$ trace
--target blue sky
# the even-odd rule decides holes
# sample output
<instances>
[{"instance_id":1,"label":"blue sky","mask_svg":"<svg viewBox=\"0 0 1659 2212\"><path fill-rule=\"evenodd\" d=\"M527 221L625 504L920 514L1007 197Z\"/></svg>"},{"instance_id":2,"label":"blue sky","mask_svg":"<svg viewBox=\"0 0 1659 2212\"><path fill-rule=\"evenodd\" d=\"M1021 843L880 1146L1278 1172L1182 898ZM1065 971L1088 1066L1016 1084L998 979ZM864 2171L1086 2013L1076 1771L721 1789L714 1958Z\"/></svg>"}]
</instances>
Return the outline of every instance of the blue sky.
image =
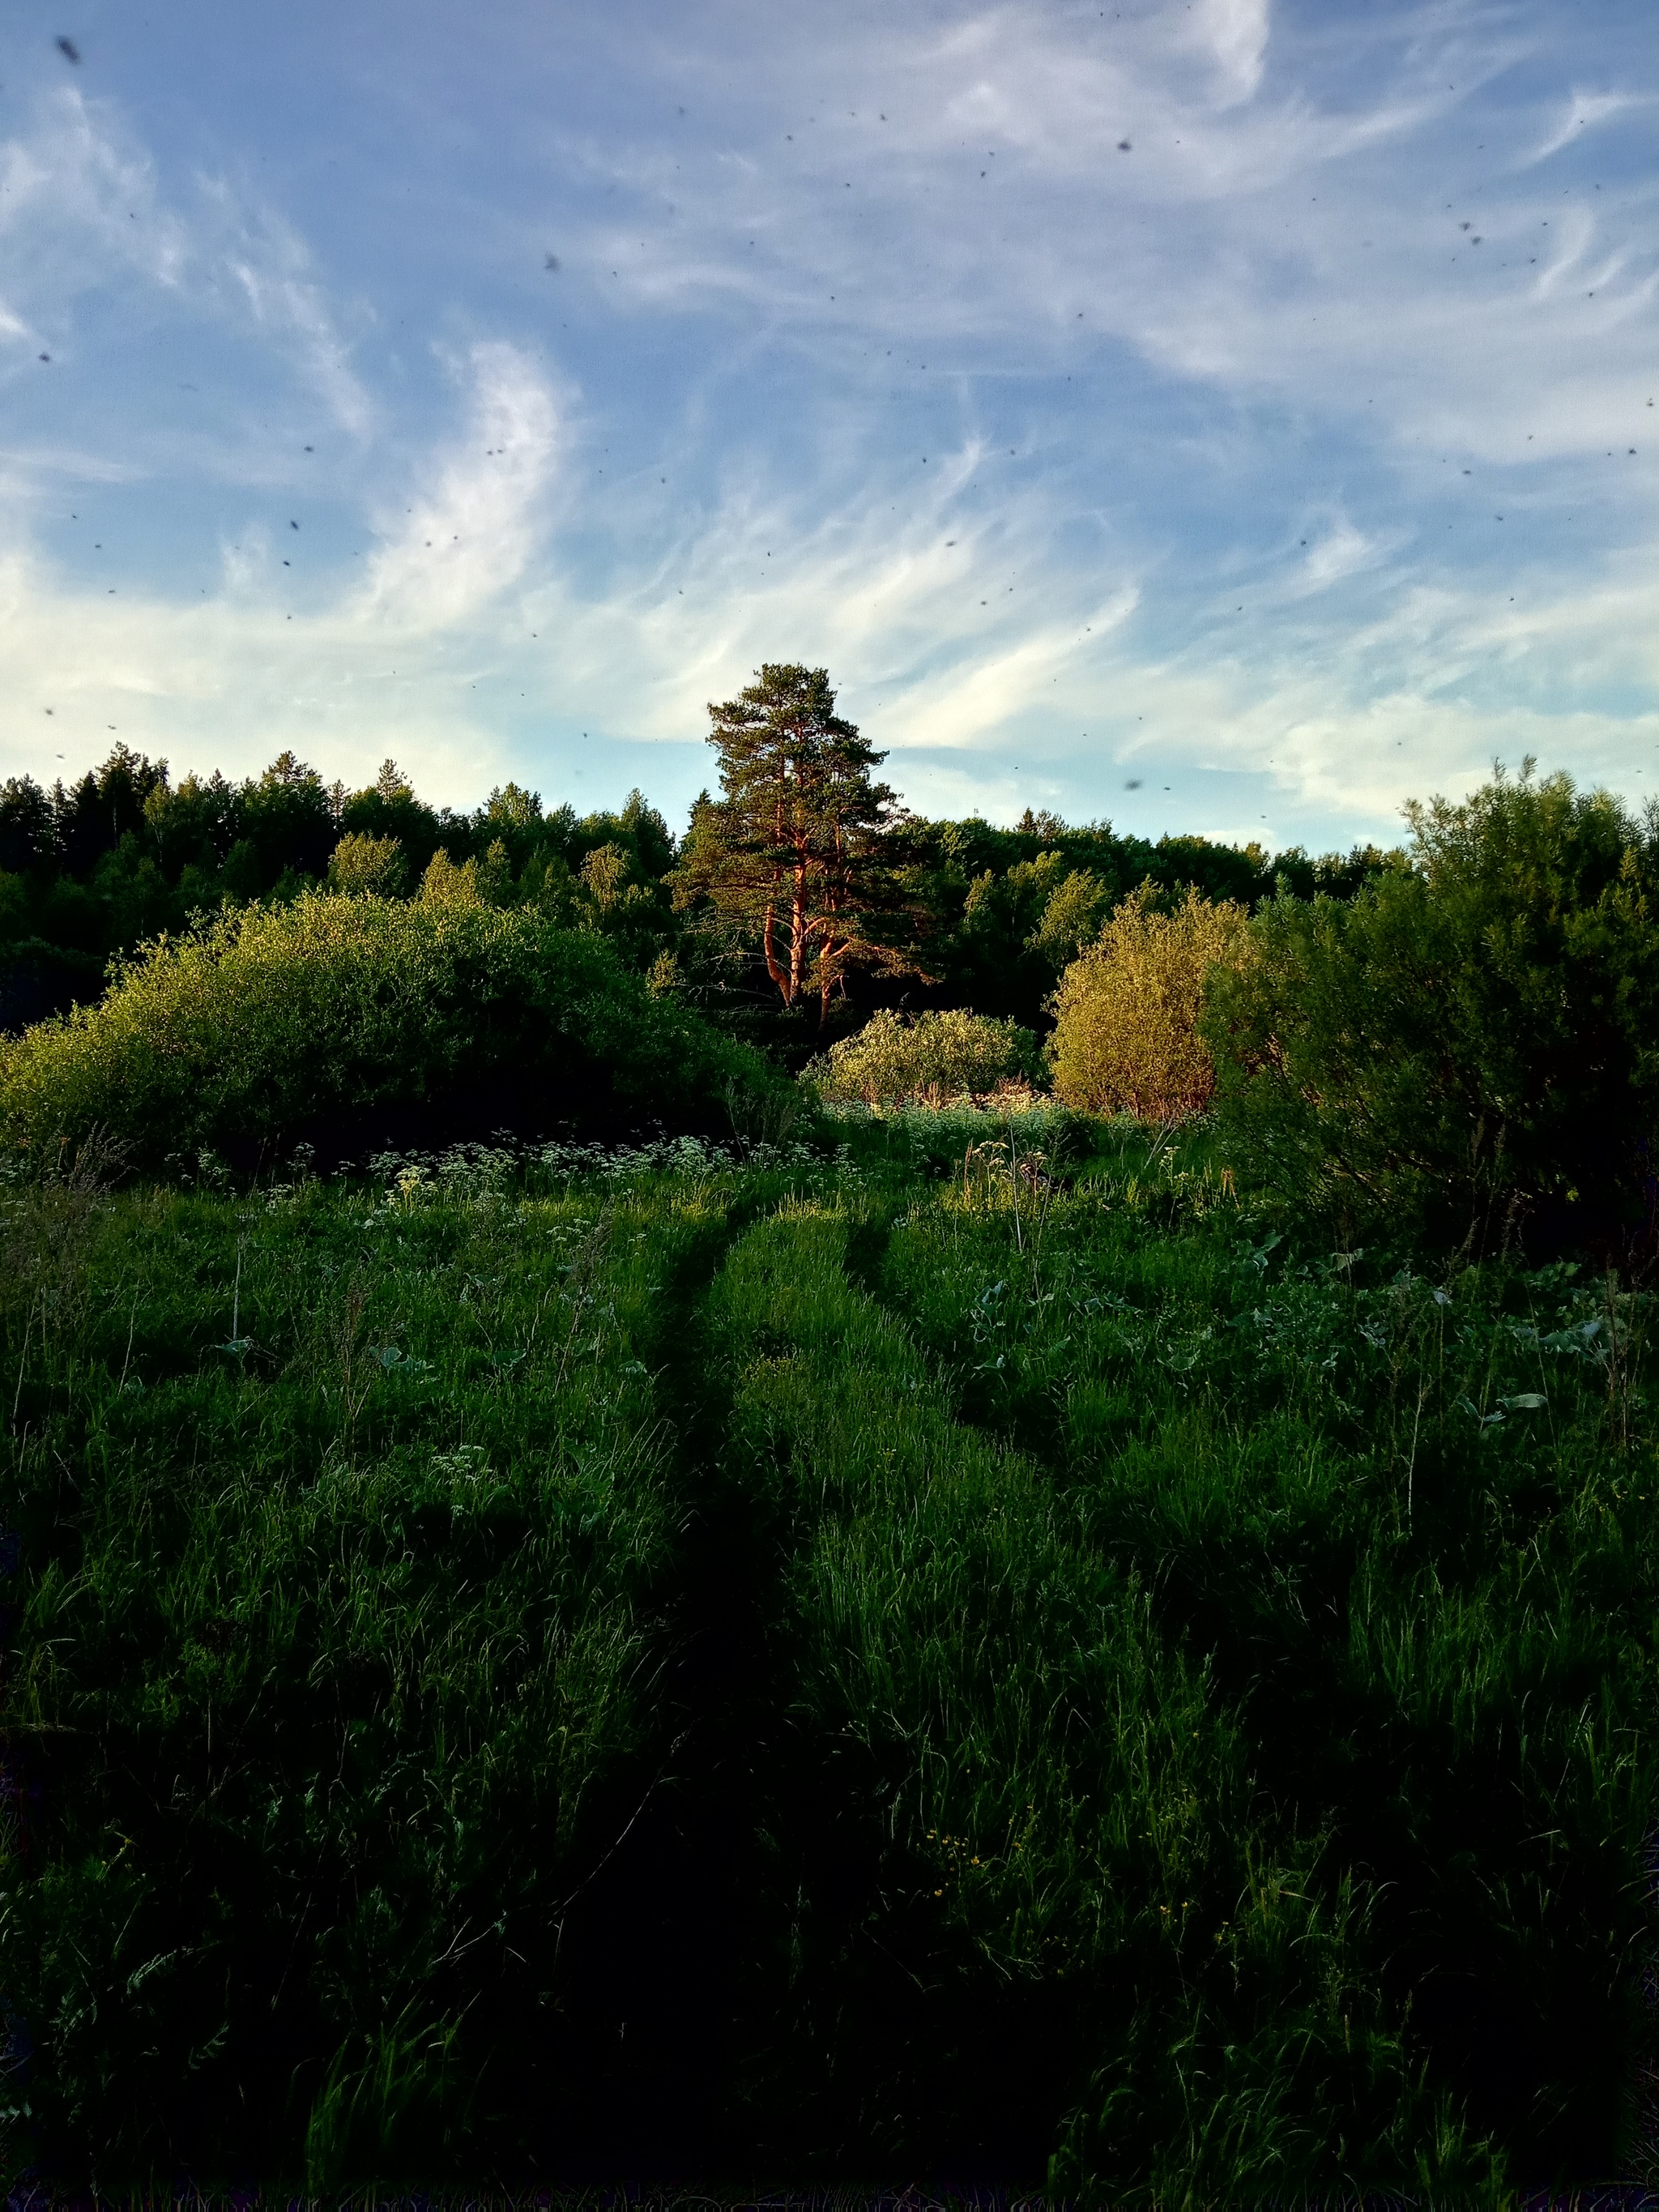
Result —
<instances>
[{"instance_id":1,"label":"blue sky","mask_svg":"<svg viewBox=\"0 0 1659 2212\"><path fill-rule=\"evenodd\" d=\"M369 0L232 10L199 0L15 0L0 27L0 773L63 774L123 740L185 769L256 769L283 746L355 782L393 754L429 797L467 804L511 776L585 810L641 785L676 821L709 773L704 708L771 659L823 663L913 805L1008 819L1027 803L1152 834L1168 829L1323 848L1396 832L1404 797L1461 790L1526 754L1643 800L1659 789L1659 46L1650 2L1411 6L1354 0L932 6L912 0L566 5Z\"/></svg>"}]
</instances>

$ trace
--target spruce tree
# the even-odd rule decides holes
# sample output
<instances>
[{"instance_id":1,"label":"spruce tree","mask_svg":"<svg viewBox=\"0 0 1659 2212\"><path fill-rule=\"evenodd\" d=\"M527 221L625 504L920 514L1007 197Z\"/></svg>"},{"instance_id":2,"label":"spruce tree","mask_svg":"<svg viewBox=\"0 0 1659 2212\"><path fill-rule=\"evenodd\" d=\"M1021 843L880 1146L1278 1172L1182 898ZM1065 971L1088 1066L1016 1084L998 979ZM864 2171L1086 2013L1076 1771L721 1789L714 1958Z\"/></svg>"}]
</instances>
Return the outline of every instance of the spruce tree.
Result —
<instances>
[{"instance_id":1,"label":"spruce tree","mask_svg":"<svg viewBox=\"0 0 1659 2212\"><path fill-rule=\"evenodd\" d=\"M769 975L787 1009L816 993L821 1021L850 969L860 966L888 970L908 964L875 934L878 916L897 904L881 834L898 812L891 787L872 779L885 756L867 744L854 725L837 715L826 669L768 663L736 699L709 706L712 744L719 750L721 798L698 799L676 879L676 902L684 908L706 898L721 920L759 943Z\"/></svg>"}]
</instances>

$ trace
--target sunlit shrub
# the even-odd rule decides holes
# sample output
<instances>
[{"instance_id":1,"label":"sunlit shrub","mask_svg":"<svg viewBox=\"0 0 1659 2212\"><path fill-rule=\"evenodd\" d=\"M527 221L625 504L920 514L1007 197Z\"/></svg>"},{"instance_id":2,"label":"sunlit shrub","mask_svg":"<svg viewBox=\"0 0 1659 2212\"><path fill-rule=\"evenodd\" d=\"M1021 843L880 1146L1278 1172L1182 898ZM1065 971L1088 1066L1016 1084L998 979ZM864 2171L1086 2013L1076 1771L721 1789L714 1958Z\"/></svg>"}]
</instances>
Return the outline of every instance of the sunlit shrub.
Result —
<instances>
[{"instance_id":1,"label":"sunlit shrub","mask_svg":"<svg viewBox=\"0 0 1659 2212\"><path fill-rule=\"evenodd\" d=\"M398 896L405 887L406 866L400 840L395 837L378 837L354 832L342 838L331 856L328 878L330 890L349 895Z\"/></svg>"},{"instance_id":2,"label":"sunlit shrub","mask_svg":"<svg viewBox=\"0 0 1659 2212\"><path fill-rule=\"evenodd\" d=\"M422 877L419 896L423 902L431 906L464 907L479 903L482 900L476 856L459 866L441 848L434 853Z\"/></svg>"},{"instance_id":3,"label":"sunlit shrub","mask_svg":"<svg viewBox=\"0 0 1659 2212\"><path fill-rule=\"evenodd\" d=\"M1097 934L1111 909L1110 885L1089 869L1077 869L1064 877L1047 901L1038 923L1028 942L1030 949L1049 955L1058 968L1078 956Z\"/></svg>"},{"instance_id":4,"label":"sunlit shrub","mask_svg":"<svg viewBox=\"0 0 1659 2212\"><path fill-rule=\"evenodd\" d=\"M1236 902L1212 903L1193 890L1173 913L1158 910L1149 887L1144 886L1121 902L1094 945L1064 972L1054 1000L1056 1024L1050 1047L1055 1091L1066 1103L1084 1112L1126 1115L1167 1125L1204 1112L1215 1090L1215 1066L1197 1024L1206 979L1212 969L1242 958L1247 910Z\"/></svg>"},{"instance_id":5,"label":"sunlit shrub","mask_svg":"<svg viewBox=\"0 0 1659 2212\"><path fill-rule=\"evenodd\" d=\"M1041 1068L1036 1039L1012 1020L1000 1020L957 1009L905 1017L888 1010L878 1011L858 1033L839 1041L807 1071L820 1096L830 1103L891 1106L916 1103L934 1103L987 1095L1004 1084L1033 1079Z\"/></svg>"},{"instance_id":6,"label":"sunlit shrub","mask_svg":"<svg viewBox=\"0 0 1659 2212\"><path fill-rule=\"evenodd\" d=\"M592 935L559 929L531 910L504 912L464 896L399 902L312 891L287 906L224 914L187 938L149 945L120 972L104 1000L0 1043L0 1142L34 1152L102 1126L127 1143L136 1164L154 1165L210 1146L239 1160L261 1157L344 1116L362 1124L398 1108L400 1134L424 1111L440 1129L472 1103L510 1122L610 1130L656 1121L673 1128L730 1128L727 1099L784 1085L762 1057L723 1038L694 1014L651 992Z\"/></svg>"}]
</instances>

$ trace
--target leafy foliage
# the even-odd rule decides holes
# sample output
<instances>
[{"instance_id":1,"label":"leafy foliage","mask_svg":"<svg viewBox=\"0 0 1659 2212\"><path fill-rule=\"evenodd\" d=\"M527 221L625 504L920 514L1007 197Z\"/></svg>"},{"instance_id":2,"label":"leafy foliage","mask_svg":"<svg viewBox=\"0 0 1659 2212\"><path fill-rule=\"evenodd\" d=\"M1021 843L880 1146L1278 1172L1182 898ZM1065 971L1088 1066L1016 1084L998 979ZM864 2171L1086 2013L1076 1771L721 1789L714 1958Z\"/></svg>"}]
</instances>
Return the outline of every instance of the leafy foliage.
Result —
<instances>
[{"instance_id":1,"label":"leafy foliage","mask_svg":"<svg viewBox=\"0 0 1659 2212\"><path fill-rule=\"evenodd\" d=\"M560 924L606 937L624 963L682 995L734 1031L800 1053L813 1048L765 969L763 933L740 901L722 908L679 876L684 854L660 813L635 791L621 808L581 817L511 782L465 813L428 806L391 759L368 787L353 793L285 752L260 777L171 776L168 767L118 744L100 767L47 792L23 776L0 786L0 1028L13 1029L101 994L108 959L230 904L288 900L330 876L343 840L397 841L404 866L375 887L384 895L415 896L437 853L459 869L476 861L479 894L495 907L531 906ZM877 901L865 921L879 957L843 962L832 996L850 1014L891 1002L970 1006L1044 1030L1044 1002L1062 968L1134 883L1259 902L1281 878L1301 895L1349 896L1385 859L1368 848L1319 860L1181 836L1148 842L1030 811L1011 829L981 820L929 823L902 811L890 814L866 858L881 860L864 878Z\"/></svg>"},{"instance_id":2,"label":"leafy foliage","mask_svg":"<svg viewBox=\"0 0 1659 2212\"><path fill-rule=\"evenodd\" d=\"M955 1098L983 1097L1005 1083L1033 1080L1042 1069L1036 1038L1015 1024L961 1011L925 1012L911 1018L879 1009L859 1031L839 1041L805 1072L822 1097L829 1101L890 1107L921 1102L938 1106Z\"/></svg>"},{"instance_id":3,"label":"leafy foliage","mask_svg":"<svg viewBox=\"0 0 1659 2212\"><path fill-rule=\"evenodd\" d=\"M647 968L674 932L668 893L659 881L673 860L674 842L659 815L635 792L621 811L579 818L568 806L544 813L539 798L509 784L470 815L436 811L420 801L395 762L385 762L373 787L351 794L285 752L260 776L234 784L218 774L171 782L167 767L118 745L100 769L46 793L25 776L0 787L0 1022L11 1028L100 995L106 958L162 933L180 933L196 915L258 899L286 901L329 872L343 840L397 841L404 866L377 890L408 893L441 848L459 866L500 849L489 884L495 904L537 904L568 926L603 927L575 879L589 852L611 842L625 852L634 879L653 887L648 917L634 912L623 956Z\"/></svg>"},{"instance_id":4,"label":"leafy foliage","mask_svg":"<svg viewBox=\"0 0 1659 2212\"><path fill-rule=\"evenodd\" d=\"M103 1002L0 1042L0 1139L38 1158L100 1127L121 1137L135 1163L153 1166L209 1148L244 1162L268 1161L303 1139L338 1152L401 1128L484 1135L498 1126L547 1128L564 1120L611 1128L657 1120L680 1128L722 1125L727 1093L782 1088L782 1078L758 1057L645 988L596 937L559 928L532 910L491 908L480 898L471 875L436 854L416 902L306 891L291 904L228 912L183 939L155 942L132 960Z\"/></svg>"},{"instance_id":5,"label":"leafy foliage","mask_svg":"<svg viewBox=\"0 0 1659 2212\"><path fill-rule=\"evenodd\" d=\"M1236 903L1212 904L1193 890L1172 913L1160 910L1148 885L1120 903L1095 942L1062 975L1054 1000L1055 1025L1050 1048L1056 1091L1069 1105L1093 1113L1121 1114L1165 1125L1203 1113L1215 1089L1215 1066L1197 1026L1206 980L1212 969L1237 963L1242 955L1247 913Z\"/></svg>"},{"instance_id":6,"label":"leafy foliage","mask_svg":"<svg viewBox=\"0 0 1659 2212\"><path fill-rule=\"evenodd\" d=\"M401 841L394 837L376 837L352 831L340 840L331 856L327 884L331 890L353 895L396 896L404 888L406 867Z\"/></svg>"},{"instance_id":7,"label":"leafy foliage","mask_svg":"<svg viewBox=\"0 0 1659 2212\"><path fill-rule=\"evenodd\" d=\"M1114 908L1141 884L1150 884L1165 903L1177 904L1190 888L1212 902L1258 905L1282 882L1306 897L1319 890L1345 899L1388 861L1372 847L1313 860L1296 848L1273 857L1259 846L1230 847L1194 836L1164 836L1155 842L1120 835L1108 823L1074 825L1029 811L1014 828L998 827L979 818L935 823L908 817L887 833L916 915L917 956L937 981L932 1002L964 1004L1043 1031L1049 1024L1048 1001L1061 970L1089 943Z\"/></svg>"},{"instance_id":8,"label":"leafy foliage","mask_svg":"<svg viewBox=\"0 0 1659 2212\"><path fill-rule=\"evenodd\" d=\"M1659 2041L1650 2006L1659 1536L1650 1293L1571 1262L1522 1266L1511 1228L1638 1255L1655 1111L1654 823L1530 774L1412 813L1413 851L1322 861L1061 824L899 822L819 672L775 667L728 708L732 812L702 806L685 857L644 800L584 822L511 785L470 817L434 816L389 762L369 793L331 791L290 756L240 788L114 755L88 793L0 793L0 927L14 958L102 960L116 913L151 936L98 1004L0 1044L0 1330L15 1401L0 1487L6 1662L0 1713L0 2097L8 2157L101 2193L247 2182L312 2196L633 2172L978 2172L1079 2202L1504 2201L1640 2168ZM826 993L922 963L985 1010L877 1011L813 1068L827 1095L891 1109L814 1123L780 1070L687 1010ZM380 1156L365 1180L232 1188L234 1167L511 1125L555 1141ZM1065 1105L986 1115L965 1101L1035 1065L1030 1008L1058 983L1052 1057ZM1466 1245L1443 1277L1397 1261L1423 1221ZM134 1164L171 1184L110 1194Z\"/></svg>"},{"instance_id":9,"label":"leafy foliage","mask_svg":"<svg viewBox=\"0 0 1659 2212\"><path fill-rule=\"evenodd\" d=\"M1607 793L1578 794L1565 775L1537 781L1527 771L1516 781L1500 775L1464 804L1414 807L1410 860L1373 878L1349 904L1280 896L1252 924L1250 961L1217 977L1206 1031L1223 1066L1223 1109L1261 1178L1284 1195L1357 1218L1391 1212L1487 1250L1524 1227L1545 1245L1589 1238L1613 1249L1650 1226L1654 1138L1659 1128L1659 823L1633 822Z\"/></svg>"}]
</instances>

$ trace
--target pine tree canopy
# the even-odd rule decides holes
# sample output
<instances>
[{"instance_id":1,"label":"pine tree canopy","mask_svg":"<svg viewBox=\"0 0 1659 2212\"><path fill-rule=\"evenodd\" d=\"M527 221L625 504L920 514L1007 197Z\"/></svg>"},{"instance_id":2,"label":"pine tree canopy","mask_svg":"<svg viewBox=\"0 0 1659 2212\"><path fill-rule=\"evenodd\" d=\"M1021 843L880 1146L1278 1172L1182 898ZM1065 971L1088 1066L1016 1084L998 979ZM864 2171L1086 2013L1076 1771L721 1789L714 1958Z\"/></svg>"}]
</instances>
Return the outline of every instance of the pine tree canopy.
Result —
<instances>
[{"instance_id":1,"label":"pine tree canopy","mask_svg":"<svg viewBox=\"0 0 1659 2212\"><path fill-rule=\"evenodd\" d=\"M702 799L696 809L677 881L677 902L684 906L707 899L721 920L760 939L769 977L787 1008L815 992L822 1016L851 968L890 970L908 964L876 934L878 916L898 904L881 836L898 812L891 787L872 778L886 756L865 742L856 726L837 715L826 669L768 663L736 699L709 706L722 797Z\"/></svg>"}]
</instances>

